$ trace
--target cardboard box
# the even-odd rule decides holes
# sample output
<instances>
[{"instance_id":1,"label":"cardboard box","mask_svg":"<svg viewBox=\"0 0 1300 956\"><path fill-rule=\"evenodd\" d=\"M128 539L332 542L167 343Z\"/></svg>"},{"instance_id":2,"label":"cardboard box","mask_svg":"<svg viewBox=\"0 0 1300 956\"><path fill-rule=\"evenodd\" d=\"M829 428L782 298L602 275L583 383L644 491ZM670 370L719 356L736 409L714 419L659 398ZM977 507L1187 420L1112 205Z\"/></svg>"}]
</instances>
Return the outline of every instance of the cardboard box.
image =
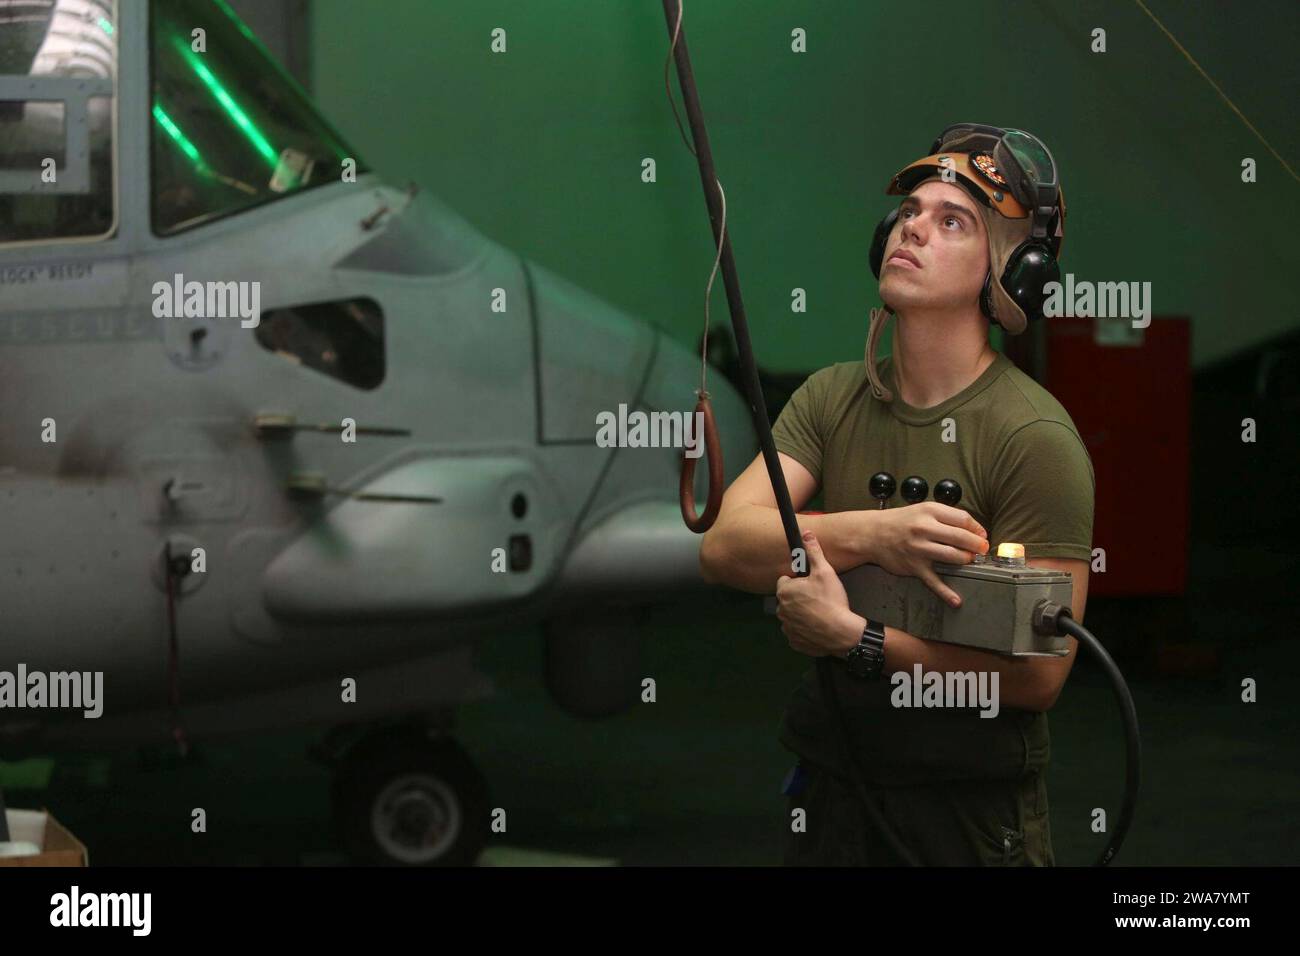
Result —
<instances>
[{"instance_id":1,"label":"cardboard box","mask_svg":"<svg viewBox=\"0 0 1300 956\"><path fill-rule=\"evenodd\" d=\"M41 848L41 852L35 855L12 857L0 857L0 866L21 867L88 867L88 852L85 846L45 809L39 811L29 810L5 809L11 841L30 842Z\"/></svg>"}]
</instances>

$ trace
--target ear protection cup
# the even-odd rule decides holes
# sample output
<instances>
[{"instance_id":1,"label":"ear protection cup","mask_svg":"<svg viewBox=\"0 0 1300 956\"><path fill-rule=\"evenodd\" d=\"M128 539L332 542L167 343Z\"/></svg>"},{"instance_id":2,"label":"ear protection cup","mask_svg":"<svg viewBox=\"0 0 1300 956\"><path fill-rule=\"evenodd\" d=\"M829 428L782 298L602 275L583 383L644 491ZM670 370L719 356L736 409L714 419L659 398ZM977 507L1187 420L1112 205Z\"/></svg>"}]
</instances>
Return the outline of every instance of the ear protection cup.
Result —
<instances>
[{"instance_id":1,"label":"ear protection cup","mask_svg":"<svg viewBox=\"0 0 1300 956\"><path fill-rule=\"evenodd\" d=\"M1028 238L1012 251L1000 280L1003 289L1024 314L1028 323L1044 319L1043 311L1046 295L1044 288L1046 284L1060 281L1061 274L1058 257L1062 237L1055 234L1063 218L1059 205L1048 225L1048 238ZM1063 201L1058 192L1058 202Z\"/></svg>"},{"instance_id":2,"label":"ear protection cup","mask_svg":"<svg viewBox=\"0 0 1300 956\"><path fill-rule=\"evenodd\" d=\"M1057 260L1049 248L1037 241L1030 240L1023 243L1012 253L1000 281L1006 293L1025 315L1027 321L1037 321L1043 319L1043 308L1046 296L1044 290L1046 284L1060 281L1060 268Z\"/></svg>"},{"instance_id":3,"label":"ear protection cup","mask_svg":"<svg viewBox=\"0 0 1300 956\"><path fill-rule=\"evenodd\" d=\"M888 213L876 227L870 247L869 258L870 266L874 275L878 280L883 262L884 252L891 232L898 218L899 211L896 207Z\"/></svg>"}]
</instances>

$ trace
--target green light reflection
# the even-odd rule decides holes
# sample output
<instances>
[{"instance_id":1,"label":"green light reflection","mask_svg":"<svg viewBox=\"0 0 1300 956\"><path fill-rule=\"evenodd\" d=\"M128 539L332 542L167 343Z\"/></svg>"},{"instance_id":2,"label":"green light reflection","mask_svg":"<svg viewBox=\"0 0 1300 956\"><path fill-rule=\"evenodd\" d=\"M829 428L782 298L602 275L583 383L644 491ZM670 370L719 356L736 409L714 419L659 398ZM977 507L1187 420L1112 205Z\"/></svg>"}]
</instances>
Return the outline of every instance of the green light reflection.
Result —
<instances>
[{"instance_id":1,"label":"green light reflection","mask_svg":"<svg viewBox=\"0 0 1300 956\"><path fill-rule=\"evenodd\" d=\"M173 38L173 43L178 51L258 152L262 155L274 170L279 164L278 154L245 112L234 100L222 84L194 52L184 37L178 35Z\"/></svg>"},{"instance_id":2,"label":"green light reflection","mask_svg":"<svg viewBox=\"0 0 1300 956\"><path fill-rule=\"evenodd\" d=\"M152 114L159 124L177 144L182 151L201 169L206 169L206 164L198 150L163 109L160 104L154 104Z\"/></svg>"}]
</instances>

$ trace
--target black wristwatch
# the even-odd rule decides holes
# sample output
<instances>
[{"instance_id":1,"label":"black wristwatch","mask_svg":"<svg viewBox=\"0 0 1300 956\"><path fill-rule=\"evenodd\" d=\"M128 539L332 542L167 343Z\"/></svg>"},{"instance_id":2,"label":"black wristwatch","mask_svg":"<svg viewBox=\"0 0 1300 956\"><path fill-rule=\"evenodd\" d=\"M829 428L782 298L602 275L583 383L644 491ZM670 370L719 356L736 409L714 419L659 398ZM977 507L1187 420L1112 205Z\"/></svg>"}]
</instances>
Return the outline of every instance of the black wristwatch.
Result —
<instances>
[{"instance_id":1,"label":"black wristwatch","mask_svg":"<svg viewBox=\"0 0 1300 956\"><path fill-rule=\"evenodd\" d=\"M853 676L863 679L874 679L879 677L882 672L885 660L884 650L885 636L885 624L868 619L858 644L849 651L843 661L848 670Z\"/></svg>"}]
</instances>

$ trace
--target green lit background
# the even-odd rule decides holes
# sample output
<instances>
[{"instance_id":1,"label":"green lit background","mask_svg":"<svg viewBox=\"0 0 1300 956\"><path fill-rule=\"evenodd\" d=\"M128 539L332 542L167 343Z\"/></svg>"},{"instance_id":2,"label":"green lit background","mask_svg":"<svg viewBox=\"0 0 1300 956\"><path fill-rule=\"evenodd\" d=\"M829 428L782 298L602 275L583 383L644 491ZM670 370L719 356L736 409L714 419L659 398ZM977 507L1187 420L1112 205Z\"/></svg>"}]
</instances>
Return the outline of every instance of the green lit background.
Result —
<instances>
[{"instance_id":1,"label":"green lit background","mask_svg":"<svg viewBox=\"0 0 1300 956\"><path fill-rule=\"evenodd\" d=\"M1131 0L1082 5L1060 0L941 0L922 5L848 0L687 0L685 20L757 353L768 368L804 370L861 355L869 307L879 304L866 256L873 228L891 204L882 192L891 174L923 153L944 126L964 120L1025 128L1044 139L1060 164L1069 213L1062 268L1090 281L1151 281L1156 314L1191 316L1195 366L1218 360L1295 326L1300 187ZM694 346L713 249L697 167L679 137L664 91L663 68L668 40L661 0L567 0L563 2L385 0L364 17L348 0L320 0L312 5L312 90L327 114L379 171L432 189L489 235ZM1148 5L1294 168L1300 169L1300 130L1294 121L1299 31L1288 3L1188 4L1156 0ZM508 54L488 52L494 27L508 30ZM1092 28L1107 29L1108 53L1089 53ZM639 182L643 157L658 161L658 184ZM1240 182L1242 157L1258 160L1258 183ZM790 313L793 287L808 290L808 313ZM809 53L790 53L792 28L806 29ZM725 318L725 299L718 283L716 318Z\"/></svg>"}]
</instances>

